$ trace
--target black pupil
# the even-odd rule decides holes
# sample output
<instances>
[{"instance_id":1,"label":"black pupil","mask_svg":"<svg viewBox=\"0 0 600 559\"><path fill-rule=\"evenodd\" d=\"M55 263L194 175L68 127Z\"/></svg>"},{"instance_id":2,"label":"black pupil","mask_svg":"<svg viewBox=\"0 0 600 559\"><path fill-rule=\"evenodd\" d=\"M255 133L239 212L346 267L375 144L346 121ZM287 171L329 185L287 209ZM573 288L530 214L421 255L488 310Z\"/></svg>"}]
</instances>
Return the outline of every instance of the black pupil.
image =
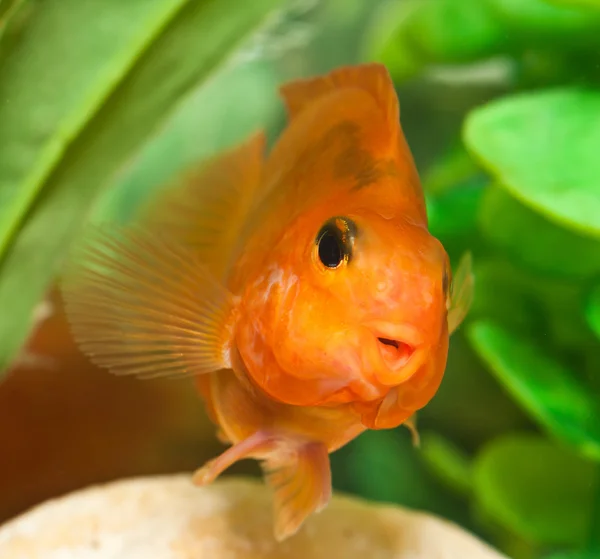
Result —
<instances>
[{"instance_id":1,"label":"black pupil","mask_svg":"<svg viewBox=\"0 0 600 559\"><path fill-rule=\"evenodd\" d=\"M334 232L330 231L325 231L319 240L318 251L319 258L325 267L336 268L343 261L343 252L340 240Z\"/></svg>"}]
</instances>

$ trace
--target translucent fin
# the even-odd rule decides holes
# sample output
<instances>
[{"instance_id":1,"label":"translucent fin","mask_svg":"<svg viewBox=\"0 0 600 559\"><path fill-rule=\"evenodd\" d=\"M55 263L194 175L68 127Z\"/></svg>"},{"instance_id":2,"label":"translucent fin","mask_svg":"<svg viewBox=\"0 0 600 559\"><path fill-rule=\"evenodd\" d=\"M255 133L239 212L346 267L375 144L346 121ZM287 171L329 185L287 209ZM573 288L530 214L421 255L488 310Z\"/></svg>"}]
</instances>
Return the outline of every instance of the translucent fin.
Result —
<instances>
[{"instance_id":1,"label":"translucent fin","mask_svg":"<svg viewBox=\"0 0 600 559\"><path fill-rule=\"evenodd\" d=\"M474 276L472 270L472 256L470 252L466 252L462 257L453 280L453 285L451 297L450 307L448 311L448 329L450 334L455 331L465 318L472 303L474 291Z\"/></svg>"},{"instance_id":2,"label":"translucent fin","mask_svg":"<svg viewBox=\"0 0 600 559\"><path fill-rule=\"evenodd\" d=\"M319 442L309 442L297 440L284 434L266 430L259 430L245 439L229 448L216 458L208 462L193 474L193 483L199 486L209 485L228 468L239 460L250 458L261 460L266 480L274 491L274 506L275 518L274 535L277 540L281 541L296 533L308 516L323 509L330 501L332 489L330 465L327 447Z\"/></svg>"},{"instance_id":3,"label":"translucent fin","mask_svg":"<svg viewBox=\"0 0 600 559\"><path fill-rule=\"evenodd\" d=\"M164 236L148 234L136 229L120 229L94 228L74 252L71 266L66 271L62 288L66 314L76 342L96 365L107 368L116 375L132 375L145 378L197 375L229 367L229 331L236 300L209 275L195 253Z\"/></svg>"},{"instance_id":4,"label":"translucent fin","mask_svg":"<svg viewBox=\"0 0 600 559\"><path fill-rule=\"evenodd\" d=\"M309 442L298 446L292 453L280 452L275 454L263 464L267 482L274 490L274 502L275 520L274 535L277 540L281 541L295 534L307 518L312 514L320 511L329 503L332 491L330 463L327 448L324 444L316 442Z\"/></svg>"},{"instance_id":5,"label":"translucent fin","mask_svg":"<svg viewBox=\"0 0 600 559\"><path fill-rule=\"evenodd\" d=\"M277 438L270 432L261 430L256 432L244 440L230 447L215 459L209 461L202 467L195 472L193 476L193 482L195 485L202 486L212 483L218 476L235 463L240 460L248 458L260 458L270 453L274 452L277 446Z\"/></svg>"},{"instance_id":6,"label":"translucent fin","mask_svg":"<svg viewBox=\"0 0 600 559\"><path fill-rule=\"evenodd\" d=\"M302 79L289 82L280 87L280 93L284 100L290 120L296 117L308 104L312 103L318 98L338 89L347 88L357 88L368 92L375 100L382 111L391 131L399 126L399 105L393 83L386 67L378 63L367 63L354 66L348 66L337 69L325 75L307 79Z\"/></svg>"},{"instance_id":7,"label":"translucent fin","mask_svg":"<svg viewBox=\"0 0 600 559\"><path fill-rule=\"evenodd\" d=\"M265 133L259 130L242 143L183 175L154 198L142 214L140 222L146 227L165 232L176 241L193 247L199 258L216 278L221 279L225 272L231 256L232 248L237 241L242 222L254 201L261 182L266 144Z\"/></svg>"},{"instance_id":8,"label":"translucent fin","mask_svg":"<svg viewBox=\"0 0 600 559\"><path fill-rule=\"evenodd\" d=\"M420 436L417 427L417 416L416 412L408 418L402 425L409 429L412 438L412 442L414 447L420 447Z\"/></svg>"}]
</instances>

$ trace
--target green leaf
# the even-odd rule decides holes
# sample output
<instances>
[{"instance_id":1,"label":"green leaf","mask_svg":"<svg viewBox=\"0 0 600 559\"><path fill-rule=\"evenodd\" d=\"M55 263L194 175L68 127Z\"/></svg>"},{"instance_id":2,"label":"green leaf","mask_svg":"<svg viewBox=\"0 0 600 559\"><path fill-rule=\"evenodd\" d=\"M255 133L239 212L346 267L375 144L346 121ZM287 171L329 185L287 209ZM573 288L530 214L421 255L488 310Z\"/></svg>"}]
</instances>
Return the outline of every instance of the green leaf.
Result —
<instances>
[{"instance_id":1,"label":"green leaf","mask_svg":"<svg viewBox=\"0 0 600 559\"><path fill-rule=\"evenodd\" d=\"M507 38L503 28L497 24L494 15L482 0L436 0L425 2L418 0L407 0L403 2L392 2L382 5L380 13L373 23L367 50L368 56L380 60L386 64L394 78L398 80L406 78L426 64L433 62L462 62L489 55L500 50ZM385 23L383 37L377 34L383 20Z\"/></svg>"},{"instance_id":2,"label":"green leaf","mask_svg":"<svg viewBox=\"0 0 600 559\"><path fill-rule=\"evenodd\" d=\"M600 91L569 88L509 96L472 111L466 119L463 136L467 147L477 156L488 171L516 198L553 222L568 227L585 235L600 237L600 160L597 153L600 142Z\"/></svg>"},{"instance_id":3,"label":"green leaf","mask_svg":"<svg viewBox=\"0 0 600 559\"><path fill-rule=\"evenodd\" d=\"M511 430L531 428L531 421L525 413L501 387L495 377L489 374L464 335L463 329L459 329L452 337L443 381L437 393L430 403L418 413L419 424L429 426L461 448L472 450L494 437ZM465 395L469 401L465 406Z\"/></svg>"},{"instance_id":4,"label":"green leaf","mask_svg":"<svg viewBox=\"0 0 600 559\"><path fill-rule=\"evenodd\" d=\"M425 192L431 195L442 195L453 191L460 185L470 183L483 174L469 153L464 147L462 141L456 141L446 148L433 162L422 175L421 179Z\"/></svg>"},{"instance_id":5,"label":"green leaf","mask_svg":"<svg viewBox=\"0 0 600 559\"><path fill-rule=\"evenodd\" d=\"M469 326L468 335L474 348L483 360L511 394L530 414L536 421L552 435L561 439L577 449L584 455L600 461L600 413L598 407L598 400L590 390L576 379L576 374L557 362L537 348L533 341L512 334L508 331L490 322L478 321Z\"/></svg>"},{"instance_id":6,"label":"green leaf","mask_svg":"<svg viewBox=\"0 0 600 559\"><path fill-rule=\"evenodd\" d=\"M600 285L598 285L592 289L587 299L585 309L585 314L588 324L599 339L600 337Z\"/></svg>"},{"instance_id":7,"label":"green leaf","mask_svg":"<svg viewBox=\"0 0 600 559\"><path fill-rule=\"evenodd\" d=\"M122 222L129 220L142 203L162 188L169 188L171 180L206 159L242 140L258 129L272 126L278 113L277 76L272 67L262 61L253 61L249 63L229 65L218 71L206 85L193 91L181 101L156 135L147 142L122 172L118 173L93 209L90 220L96 223L105 221Z\"/></svg>"},{"instance_id":8,"label":"green leaf","mask_svg":"<svg viewBox=\"0 0 600 559\"><path fill-rule=\"evenodd\" d=\"M433 432L421 434L421 439L420 452L422 457L432 474L450 489L460 494L467 495L471 494L471 479L472 473L470 459L465 453L445 437Z\"/></svg>"},{"instance_id":9,"label":"green leaf","mask_svg":"<svg viewBox=\"0 0 600 559\"><path fill-rule=\"evenodd\" d=\"M467 511L464 503L448 493L422 466L418 451L412 444L412 440L407 430L403 428L401 434L396 430L367 431L348 445L343 453L336 452L332 457L332 466L335 471L343 468L347 480L346 489L371 500L401 504L408 507L430 511L443 516L453 518L462 517L458 521L468 522L466 515Z\"/></svg>"},{"instance_id":10,"label":"green leaf","mask_svg":"<svg viewBox=\"0 0 600 559\"><path fill-rule=\"evenodd\" d=\"M586 279L600 273L600 241L579 235L569 230L559 227L517 200L502 188L492 187L487 190L481 203L479 220L483 232L489 241L505 251L511 259L530 268L536 272L549 275L572 277L578 279Z\"/></svg>"},{"instance_id":11,"label":"green leaf","mask_svg":"<svg viewBox=\"0 0 600 559\"><path fill-rule=\"evenodd\" d=\"M20 38L18 48L1 62L0 98L11 100L0 105L0 241L4 251L0 265L0 309L10 320L0 321L0 370L5 369L28 335L30 314L58 271L66 247L80 228L100 189L130 156L139 148L188 92L211 77L215 69L264 19L280 1L262 0L250 3L242 10L231 10L226 0L191 2L164 0L107 0L100 3L90 0L48 0L37 5Z\"/></svg>"},{"instance_id":12,"label":"green leaf","mask_svg":"<svg viewBox=\"0 0 600 559\"><path fill-rule=\"evenodd\" d=\"M597 37L599 19L595 17L590 17L590 13L566 5L562 6L554 6L546 0L483 0L498 19L509 29L529 35L530 41L532 34L537 34L559 42L565 42L565 40L581 38L587 34L587 38Z\"/></svg>"},{"instance_id":13,"label":"green leaf","mask_svg":"<svg viewBox=\"0 0 600 559\"><path fill-rule=\"evenodd\" d=\"M469 320L480 318L490 318L508 328L523 332L535 330L539 325L539 307L530 295L528 280L520 270L516 268L506 259L484 257L479 259L474 257L474 272L476 287L472 304L468 316Z\"/></svg>"},{"instance_id":14,"label":"green leaf","mask_svg":"<svg viewBox=\"0 0 600 559\"><path fill-rule=\"evenodd\" d=\"M0 2L0 39L2 39L4 32L8 25L9 20L22 8L26 0L5 0L2 2Z\"/></svg>"},{"instance_id":15,"label":"green leaf","mask_svg":"<svg viewBox=\"0 0 600 559\"><path fill-rule=\"evenodd\" d=\"M474 259L474 271L477 287L468 317L470 321L480 318L491 320L507 329L530 338L534 337L535 341L554 353L562 351L576 352L579 357L583 354L582 350L593 345L595 339L581 310L584 287L581 282L571 279L556 278L519 267L511 260L502 255L482 254ZM491 252L488 245L487 253Z\"/></svg>"},{"instance_id":16,"label":"green leaf","mask_svg":"<svg viewBox=\"0 0 600 559\"><path fill-rule=\"evenodd\" d=\"M587 535L593 496L590 490L597 482L597 471L595 465L536 435L514 434L495 439L485 447L475 459L473 466L473 482L478 505L499 524L525 538L547 545L578 545L584 542Z\"/></svg>"},{"instance_id":17,"label":"green leaf","mask_svg":"<svg viewBox=\"0 0 600 559\"><path fill-rule=\"evenodd\" d=\"M545 0L406 0L402 2L389 1L382 4L371 24L365 43L365 57L379 60L385 63L396 80L407 79L427 65L432 63L453 64L468 62L497 55L507 54L520 56L534 48L552 48L560 44L567 50L578 47L599 44L600 17L584 11L551 5Z\"/></svg>"},{"instance_id":18,"label":"green leaf","mask_svg":"<svg viewBox=\"0 0 600 559\"><path fill-rule=\"evenodd\" d=\"M471 234L477 229L477 211L481 201L485 186L482 182L474 180L469 183L438 195L426 195L429 224L429 228L432 235L443 239L454 236L463 236Z\"/></svg>"},{"instance_id":19,"label":"green leaf","mask_svg":"<svg viewBox=\"0 0 600 559\"><path fill-rule=\"evenodd\" d=\"M563 7L584 8L600 9L600 0L546 0L549 4Z\"/></svg>"},{"instance_id":20,"label":"green leaf","mask_svg":"<svg viewBox=\"0 0 600 559\"><path fill-rule=\"evenodd\" d=\"M72 139L78 135L148 46L185 4L185 0L135 0L128 2L107 1L100 4L88 1L50 0L36 6L19 42L14 45L11 54L0 61L3 78L0 82L0 98L10 100L0 104L0 221L0 254L4 253L50 173L60 160ZM93 20L94 26L85 25Z\"/></svg>"}]
</instances>

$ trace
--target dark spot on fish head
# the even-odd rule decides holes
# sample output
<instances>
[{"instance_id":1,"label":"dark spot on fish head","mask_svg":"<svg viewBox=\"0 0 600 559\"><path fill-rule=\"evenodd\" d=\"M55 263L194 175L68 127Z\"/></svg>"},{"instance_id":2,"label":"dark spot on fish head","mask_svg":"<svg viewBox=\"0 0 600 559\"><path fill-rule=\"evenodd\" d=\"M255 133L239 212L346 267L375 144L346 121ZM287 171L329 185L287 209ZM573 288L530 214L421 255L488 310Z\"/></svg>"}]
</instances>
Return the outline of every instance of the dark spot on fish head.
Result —
<instances>
[{"instance_id":1,"label":"dark spot on fish head","mask_svg":"<svg viewBox=\"0 0 600 559\"><path fill-rule=\"evenodd\" d=\"M359 126L349 121L345 121L332 129L330 133L341 136L340 151L334 162L334 177L341 178L351 178L355 180L351 190L359 190L376 182L384 176L394 174L395 168L392 161L375 159L372 154L361 145L361 131Z\"/></svg>"}]
</instances>

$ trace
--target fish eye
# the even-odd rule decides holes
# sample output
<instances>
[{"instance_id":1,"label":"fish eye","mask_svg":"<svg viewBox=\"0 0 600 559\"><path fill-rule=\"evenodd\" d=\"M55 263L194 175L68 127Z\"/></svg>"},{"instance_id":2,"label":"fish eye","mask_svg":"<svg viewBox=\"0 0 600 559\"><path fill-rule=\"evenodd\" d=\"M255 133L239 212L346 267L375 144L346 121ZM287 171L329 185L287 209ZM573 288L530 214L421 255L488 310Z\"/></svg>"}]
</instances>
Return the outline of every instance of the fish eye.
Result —
<instances>
[{"instance_id":1,"label":"fish eye","mask_svg":"<svg viewBox=\"0 0 600 559\"><path fill-rule=\"evenodd\" d=\"M348 263L351 259L356 231L356 226L352 220L344 217L335 217L328 220L321 228L316 238L317 255L320 262L326 267L330 269L336 269L344 263Z\"/></svg>"}]
</instances>

